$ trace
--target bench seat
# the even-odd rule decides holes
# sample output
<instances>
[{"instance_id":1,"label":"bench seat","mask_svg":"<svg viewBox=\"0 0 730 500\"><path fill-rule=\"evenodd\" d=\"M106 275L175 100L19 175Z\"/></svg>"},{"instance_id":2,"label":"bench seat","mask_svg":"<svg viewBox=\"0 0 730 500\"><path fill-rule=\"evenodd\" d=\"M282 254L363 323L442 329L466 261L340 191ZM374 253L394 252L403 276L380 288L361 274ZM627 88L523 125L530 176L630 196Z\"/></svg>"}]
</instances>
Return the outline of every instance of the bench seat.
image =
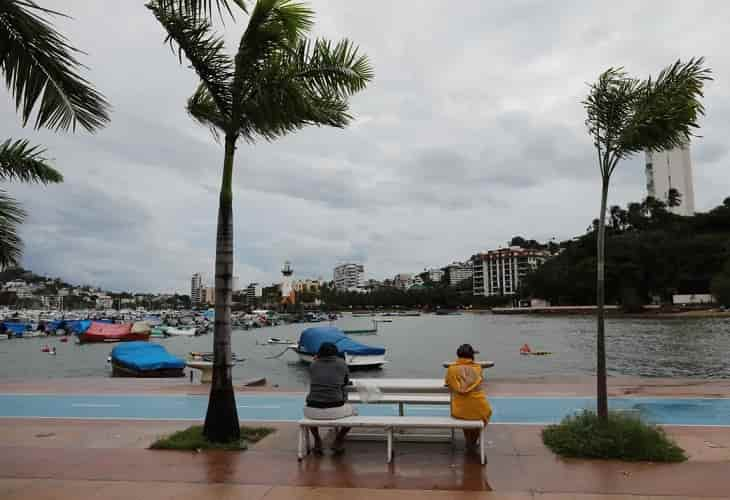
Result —
<instances>
[{"instance_id":1,"label":"bench seat","mask_svg":"<svg viewBox=\"0 0 730 500\"><path fill-rule=\"evenodd\" d=\"M309 453L310 447L308 427L328 427L381 428L386 431L387 441L387 463L392 462L393 452L393 429L422 428L437 429L441 428L454 429L480 429L480 456L482 465L486 463L485 448L485 427L482 421L456 419L451 417L428 417L394 416L387 417L373 416L353 416L340 419L326 420L303 419L299 421L299 436L298 459L302 460L305 455Z\"/></svg>"},{"instance_id":2,"label":"bench seat","mask_svg":"<svg viewBox=\"0 0 730 500\"><path fill-rule=\"evenodd\" d=\"M348 402L358 404L402 404L427 405L431 404L440 405L448 405L450 402L450 395L446 394L434 394L430 395L420 394L404 394L384 393L376 400L364 402L358 393L350 393L348 396Z\"/></svg>"}]
</instances>

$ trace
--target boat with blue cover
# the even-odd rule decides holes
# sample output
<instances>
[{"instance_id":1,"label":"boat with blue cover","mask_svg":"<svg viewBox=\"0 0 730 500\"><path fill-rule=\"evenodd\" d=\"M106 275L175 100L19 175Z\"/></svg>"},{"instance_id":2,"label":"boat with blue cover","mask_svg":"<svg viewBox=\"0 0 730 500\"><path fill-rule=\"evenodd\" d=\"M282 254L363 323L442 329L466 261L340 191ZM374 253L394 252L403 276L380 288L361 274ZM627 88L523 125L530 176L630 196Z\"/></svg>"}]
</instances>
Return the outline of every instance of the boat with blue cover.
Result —
<instances>
[{"instance_id":1,"label":"boat with blue cover","mask_svg":"<svg viewBox=\"0 0 730 500\"><path fill-rule=\"evenodd\" d=\"M298 355L302 362L311 363L314 356L318 351L322 343L327 342L333 343L337 347L339 355L344 358L348 366L352 368L359 367L379 367L386 363L385 357L386 349L381 347L366 345L349 338L340 328L329 326L306 328L301 334L297 345L291 347Z\"/></svg>"},{"instance_id":2,"label":"boat with blue cover","mask_svg":"<svg viewBox=\"0 0 730 500\"><path fill-rule=\"evenodd\" d=\"M183 359L169 354L163 345L141 341L133 341L117 345L111 352L112 376L137 377L183 377L186 363Z\"/></svg>"}]
</instances>

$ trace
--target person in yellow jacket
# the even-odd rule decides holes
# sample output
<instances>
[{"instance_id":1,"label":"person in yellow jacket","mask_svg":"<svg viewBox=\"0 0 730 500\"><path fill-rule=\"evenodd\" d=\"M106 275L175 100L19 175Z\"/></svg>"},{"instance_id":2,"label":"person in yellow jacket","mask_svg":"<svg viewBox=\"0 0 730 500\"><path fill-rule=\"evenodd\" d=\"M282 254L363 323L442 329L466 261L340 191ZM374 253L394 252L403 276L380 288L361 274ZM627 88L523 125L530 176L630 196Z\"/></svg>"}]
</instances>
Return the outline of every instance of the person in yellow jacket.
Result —
<instances>
[{"instance_id":1,"label":"person in yellow jacket","mask_svg":"<svg viewBox=\"0 0 730 500\"><path fill-rule=\"evenodd\" d=\"M482 386L483 382L482 367L474 361L475 352L472 346L468 344L462 344L457 351L457 360L449 365L446 372L445 381L451 392L451 415L455 418L467 420L482 420L486 426L492 414L492 410ZM479 438L479 430L473 429L463 429L467 448L475 447Z\"/></svg>"}]
</instances>

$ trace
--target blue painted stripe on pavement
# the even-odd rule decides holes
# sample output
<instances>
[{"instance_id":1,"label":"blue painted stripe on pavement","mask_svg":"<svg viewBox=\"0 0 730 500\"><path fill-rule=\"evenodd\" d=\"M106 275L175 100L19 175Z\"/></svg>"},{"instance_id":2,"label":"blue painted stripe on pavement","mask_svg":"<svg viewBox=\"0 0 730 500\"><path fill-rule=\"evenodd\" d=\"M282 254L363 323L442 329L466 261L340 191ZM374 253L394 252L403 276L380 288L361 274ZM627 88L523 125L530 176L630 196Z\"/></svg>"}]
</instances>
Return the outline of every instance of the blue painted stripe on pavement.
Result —
<instances>
[{"instance_id":1,"label":"blue painted stripe on pavement","mask_svg":"<svg viewBox=\"0 0 730 500\"><path fill-rule=\"evenodd\" d=\"M174 419L197 420L204 418L208 400L208 396L182 395L92 395L0 394L0 418L68 418L109 419ZM645 420L658 424L730 426L730 399L714 398L610 398L610 409L638 411ZM492 423L556 423L565 416L582 410L595 408L595 399L586 397L489 397L494 410ZM240 419L246 421L294 421L302 417L303 395L240 395L236 397ZM449 414L449 406L425 405L406 405L406 414L424 416L443 416ZM397 405L358 405L359 414L376 416L397 415Z\"/></svg>"}]
</instances>

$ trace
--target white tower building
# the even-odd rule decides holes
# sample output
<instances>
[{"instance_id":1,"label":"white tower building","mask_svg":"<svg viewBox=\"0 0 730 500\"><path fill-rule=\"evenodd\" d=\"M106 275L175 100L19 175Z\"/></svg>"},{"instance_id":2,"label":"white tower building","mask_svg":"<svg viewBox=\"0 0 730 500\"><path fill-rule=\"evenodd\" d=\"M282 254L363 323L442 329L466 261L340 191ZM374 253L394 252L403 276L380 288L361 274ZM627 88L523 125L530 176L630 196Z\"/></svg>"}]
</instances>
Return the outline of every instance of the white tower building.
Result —
<instances>
[{"instance_id":1,"label":"white tower building","mask_svg":"<svg viewBox=\"0 0 730 500\"><path fill-rule=\"evenodd\" d=\"M205 288L203 280L203 277L201 273L196 273L192 275L191 282L191 292L190 294L192 304L200 304L205 298Z\"/></svg>"},{"instance_id":2,"label":"white tower building","mask_svg":"<svg viewBox=\"0 0 730 500\"><path fill-rule=\"evenodd\" d=\"M646 178L648 195L668 203L669 189L676 189L681 196L681 205L674 207L667 207L670 211L678 215L689 216L695 214L695 206L692 169L689 144L683 147L659 152L646 152Z\"/></svg>"}]
</instances>

